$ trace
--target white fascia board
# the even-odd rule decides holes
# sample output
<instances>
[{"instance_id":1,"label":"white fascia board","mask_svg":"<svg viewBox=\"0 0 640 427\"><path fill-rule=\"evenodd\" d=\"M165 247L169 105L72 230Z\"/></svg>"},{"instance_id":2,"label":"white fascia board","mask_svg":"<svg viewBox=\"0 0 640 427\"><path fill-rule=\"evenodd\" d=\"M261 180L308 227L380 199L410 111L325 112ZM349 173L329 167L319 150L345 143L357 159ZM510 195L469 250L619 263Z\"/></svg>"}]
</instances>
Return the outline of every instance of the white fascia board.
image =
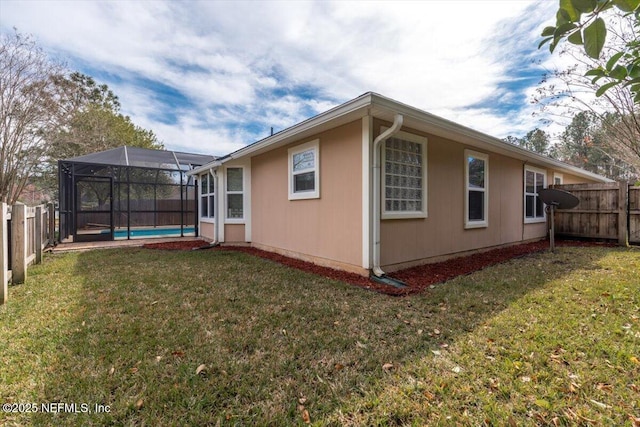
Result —
<instances>
[{"instance_id":1,"label":"white fascia board","mask_svg":"<svg viewBox=\"0 0 640 427\"><path fill-rule=\"evenodd\" d=\"M548 167L582 177L602 182L615 182L608 178L567 164L513 145L499 139L440 117L376 94L372 94L372 102L375 116L376 107L386 110L390 116L398 113L405 116L405 126L410 128L415 126L417 130L424 130L450 139L454 138L458 141L479 148L487 149L526 161L530 163Z\"/></svg>"},{"instance_id":2,"label":"white fascia board","mask_svg":"<svg viewBox=\"0 0 640 427\"><path fill-rule=\"evenodd\" d=\"M266 149L270 149L274 146L280 143L285 144L300 139L300 135L306 132L314 130L341 118L348 118L347 122L350 120L355 120L359 119L367 114L367 107L371 105L372 93L367 93L357 98L297 124L264 139L240 149L232 153L220 161L224 163L231 160L253 155Z\"/></svg>"},{"instance_id":3,"label":"white fascia board","mask_svg":"<svg viewBox=\"0 0 640 427\"><path fill-rule=\"evenodd\" d=\"M222 162L221 162L217 160L212 162L211 162L193 169L187 172L187 175L190 176L194 175L198 175L211 169L214 169L222 165Z\"/></svg>"},{"instance_id":4,"label":"white fascia board","mask_svg":"<svg viewBox=\"0 0 640 427\"><path fill-rule=\"evenodd\" d=\"M495 152L530 163L551 168L567 173L601 182L614 182L609 179L599 175L567 164L513 145L499 139L408 105L369 91L359 97L297 124L262 140L242 148L220 159L190 171L188 175L194 175L219 166L226 162L257 154L311 135L321 131L323 127L332 128L353 120L357 120L367 115L392 122L395 114L402 114L405 118L404 127L420 130L460 142L470 146ZM332 123L341 119L344 123Z\"/></svg>"}]
</instances>

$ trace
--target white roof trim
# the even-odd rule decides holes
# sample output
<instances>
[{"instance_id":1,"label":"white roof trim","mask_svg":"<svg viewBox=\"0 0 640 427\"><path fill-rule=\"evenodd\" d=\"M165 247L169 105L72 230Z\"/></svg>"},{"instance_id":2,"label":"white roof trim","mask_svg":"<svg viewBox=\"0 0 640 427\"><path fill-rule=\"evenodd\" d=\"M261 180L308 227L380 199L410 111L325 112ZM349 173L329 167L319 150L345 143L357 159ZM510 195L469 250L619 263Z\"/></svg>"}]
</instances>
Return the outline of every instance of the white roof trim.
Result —
<instances>
[{"instance_id":1,"label":"white roof trim","mask_svg":"<svg viewBox=\"0 0 640 427\"><path fill-rule=\"evenodd\" d=\"M302 134L311 132L334 121L342 119L349 119L356 120L368 115L388 121L393 121L393 116L398 113L405 116L405 127L442 135L473 147L497 152L520 159L528 163L551 168L578 176L602 182L614 182L609 179L599 175L524 149L491 136L429 113L372 92L368 92L356 98L268 137L240 149L223 158L202 166L189 172L190 175L197 174L220 165L228 161L250 156L293 140Z\"/></svg>"}]
</instances>

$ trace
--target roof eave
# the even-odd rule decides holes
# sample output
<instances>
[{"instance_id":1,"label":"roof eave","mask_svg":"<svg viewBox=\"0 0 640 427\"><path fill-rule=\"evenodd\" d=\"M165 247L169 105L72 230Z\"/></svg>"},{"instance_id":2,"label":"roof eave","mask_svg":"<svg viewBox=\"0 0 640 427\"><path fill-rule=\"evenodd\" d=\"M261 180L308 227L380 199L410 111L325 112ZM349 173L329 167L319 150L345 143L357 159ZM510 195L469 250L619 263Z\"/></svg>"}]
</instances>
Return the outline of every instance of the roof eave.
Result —
<instances>
[{"instance_id":1,"label":"roof eave","mask_svg":"<svg viewBox=\"0 0 640 427\"><path fill-rule=\"evenodd\" d=\"M450 138L454 136L457 141L476 147L488 149L542 166L546 166L581 177L602 182L615 182L608 178L525 149L506 142L502 140L424 111L376 94L372 94L374 104L388 111L389 116L398 113L405 116L406 127L412 127L411 122L419 122L429 132Z\"/></svg>"},{"instance_id":2,"label":"roof eave","mask_svg":"<svg viewBox=\"0 0 640 427\"><path fill-rule=\"evenodd\" d=\"M502 140L405 104L372 92L367 92L359 97L290 127L282 131L240 149L222 158L193 170L189 174L196 174L221 165L229 161L255 155L319 132L330 124L334 127L340 124L335 122L355 120L368 115L384 120L392 121L393 115L399 113L409 119L404 121L406 127L421 130L451 139L474 147L487 149L542 166L550 167L580 177L602 182L614 182L608 178L567 164L513 145Z\"/></svg>"}]
</instances>

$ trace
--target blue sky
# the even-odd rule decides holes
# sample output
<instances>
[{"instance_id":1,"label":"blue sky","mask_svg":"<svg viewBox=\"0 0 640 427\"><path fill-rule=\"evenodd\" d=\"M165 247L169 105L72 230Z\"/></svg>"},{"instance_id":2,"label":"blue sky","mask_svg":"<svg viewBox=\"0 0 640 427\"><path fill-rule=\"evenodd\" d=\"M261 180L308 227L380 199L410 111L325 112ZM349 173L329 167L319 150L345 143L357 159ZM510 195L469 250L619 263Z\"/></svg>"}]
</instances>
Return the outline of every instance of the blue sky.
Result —
<instances>
[{"instance_id":1,"label":"blue sky","mask_svg":"<svg viewBox=\"0 0 640 427\"><path fill-rule=\"evenodd\" d=\"M553 60L547 49L537 50L541 28L552 23L558 3L554 0L538 1L513 0L383 1L259 1L184 1L25 1L3 0L0 4L0 30L32 34L49 56L108 85L119 96L124 114L129 115L136 124L155 132L168 149L222 155L269 135L271 127L276 132L369 91L373 91L497 137L520 136L542 125L529 98Z\"/></svg>"}]
</instances>

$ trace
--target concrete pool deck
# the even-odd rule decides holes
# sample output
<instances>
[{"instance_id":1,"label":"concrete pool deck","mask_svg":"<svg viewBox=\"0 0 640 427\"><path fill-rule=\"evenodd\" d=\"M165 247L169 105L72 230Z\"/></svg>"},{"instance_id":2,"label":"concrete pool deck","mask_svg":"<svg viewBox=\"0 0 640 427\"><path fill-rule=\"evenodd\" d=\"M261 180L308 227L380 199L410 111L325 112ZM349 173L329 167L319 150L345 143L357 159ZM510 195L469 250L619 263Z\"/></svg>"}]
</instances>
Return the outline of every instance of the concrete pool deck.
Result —
<instances>
[{"instance_id":1,"label":"concrete pool deck","mask_svg":"<svg viewBox=\"0 0 640 427\"><path fill-rule=\"evenodd\" d=\"M177 237L175 238L153 238L139 239L123 240L107 241L85 242L63 242L53 247L52 251L55 253L59 252L80 251L84 251L98 249L106 249L126 247L139 247L149 243L160 243L180 241L186 241L203 240L198 237Z\"/></svg>"}]
</instances>

